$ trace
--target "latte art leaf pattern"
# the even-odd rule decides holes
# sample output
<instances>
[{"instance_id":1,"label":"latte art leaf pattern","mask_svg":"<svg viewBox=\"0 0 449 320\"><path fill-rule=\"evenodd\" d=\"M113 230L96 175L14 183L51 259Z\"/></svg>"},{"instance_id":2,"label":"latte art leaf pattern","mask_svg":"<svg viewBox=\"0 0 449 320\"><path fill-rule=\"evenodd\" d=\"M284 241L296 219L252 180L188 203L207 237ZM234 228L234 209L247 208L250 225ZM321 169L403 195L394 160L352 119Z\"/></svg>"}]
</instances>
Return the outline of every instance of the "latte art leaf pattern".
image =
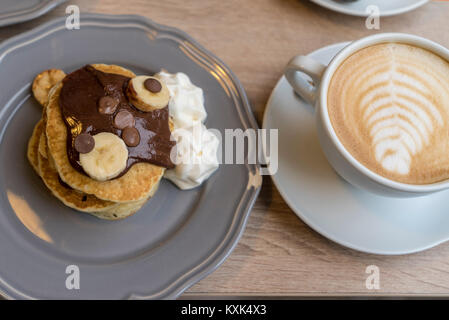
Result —
<instances>
[{"instance_id":1,"label":"latte art leaf pattern","mask_svg":"<svg viewBox=\"0 0 449 320\"><path fill-rule=\"evenodd\" d=\"M447 151L447 143L439 139L449 140L448 116L449 102L449 63L431 52L409 45L394 43L376 45L360 50L348 58L337 70L332 79L328 96L328 106L332 124L340 139L350 153L370 169L389 178L403 182L414 183L430 183L449 177L449 154L441 154L437 151ZM429 158L426 154L433 154L445 157L434 162L434 167L430 167L433 160L426 164ZM435 176L443 171L438 167L442 162L446 165L444 177ZM428 165L430 171L424 171Z\"/></svg>"},{"instance_id":2,"label":"latte art leaf pattern","mask_svg":"<svg viewBox=\"0 0 449 320\"><path fill-rule=\"evenodd\" d=\"M386 170L404 174L409 174L411 163L411 156L422 150L425 145L427 145L436 125L442 124L442 115L428 98L430 93L421 82L419 78L411 78L398 67L392 54L393 59L389 61L386 71L378 77L376 82L371 82L366 94L362 96L361 106L363 117L363 121L369 128L376 159ZM437 81L428 76L430 82L437 86ZM414 72L413 68L409 67L406 71ZM420 85L424 88L422 93L419 89Z\"/></svg>"}]
</instances>

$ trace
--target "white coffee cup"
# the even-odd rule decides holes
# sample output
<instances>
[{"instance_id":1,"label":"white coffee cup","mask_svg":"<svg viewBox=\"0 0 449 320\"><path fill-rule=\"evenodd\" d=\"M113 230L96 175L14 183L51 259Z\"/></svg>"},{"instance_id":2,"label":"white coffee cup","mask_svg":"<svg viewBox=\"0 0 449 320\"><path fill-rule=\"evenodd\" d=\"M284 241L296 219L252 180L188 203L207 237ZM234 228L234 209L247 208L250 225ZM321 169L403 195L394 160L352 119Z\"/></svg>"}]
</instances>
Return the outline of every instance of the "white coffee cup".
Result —
<instances>
[{"instance_id":1,"label":"white coffee cup","mask_svg":"<svg viewBox=\"0 0 449 320\"><path fill-rule=\"evenodd\" d=\"M386 196L395 197L416 197L444 190L449 188L449 180L436 183L421 185L416 185L401 183L384 177L368 169L352 156L343 145L336 134L330 120L327 105L327 93L330 81L335 71L344 60L356 51L379 43L396 42L417 46L428 50L449 61L449 50L441 45L421 37L407 34L393 33L384 33L366 37L351 43L341 50L331 61L328 66L324 65L309 57L300 55L293 57L284 70L285 76L297 94L316 108L316 125L321 146L329 162L339 175L352 184L362 189ZM312 80L306 78L304 74L308 75Z\"/></svg>"}]
</instances>

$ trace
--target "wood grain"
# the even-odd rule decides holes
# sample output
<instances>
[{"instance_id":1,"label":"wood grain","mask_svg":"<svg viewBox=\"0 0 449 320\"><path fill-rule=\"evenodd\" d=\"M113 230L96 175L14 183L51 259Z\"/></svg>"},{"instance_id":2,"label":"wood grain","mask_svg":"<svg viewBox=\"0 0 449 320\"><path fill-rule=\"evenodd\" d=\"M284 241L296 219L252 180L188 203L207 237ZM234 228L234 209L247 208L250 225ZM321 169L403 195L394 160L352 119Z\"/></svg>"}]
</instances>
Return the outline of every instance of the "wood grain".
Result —
<instances>
[{"instance_id":1,"label":"wood grain","mask_svg":"<svg viewBox=\"0 0 449 320\"><path fill-rule=\"evenodd\" d=\"M404 256L378 256L361 253L344 248L326 239L310 229L292 212L283 200L269 178L265 178L260 196L256 203L243 236L233 253L219 269L189 289L182 297L247 296L374 295L382 294L401 295L445 295L449 293L449 244L444 244L421 253ZM170 0L161 1L135 0L80 0L67 2L79 6L82 12L95 12L115 14L137 14L144 15L160 23L174 26L184 30L221 58L239 77L247 91L257 118L260 123L268 96L282 73L284 65L295 54L306 53L332 43L351 40L379 32L405 32L423 36L449 47L449 2L432 2L417 10L403 15L381 19L381 30L366 30L364 18L346 16L326 10L308 1L288 0L206 0L202 1ZM38 19L18 25L0 29L0 41L34 27L52 18L66 14L64 5ZM365 268L370 264L378 265L381 274L380 290L367 290L365 286Z\"/></svg>"}]
</instances>

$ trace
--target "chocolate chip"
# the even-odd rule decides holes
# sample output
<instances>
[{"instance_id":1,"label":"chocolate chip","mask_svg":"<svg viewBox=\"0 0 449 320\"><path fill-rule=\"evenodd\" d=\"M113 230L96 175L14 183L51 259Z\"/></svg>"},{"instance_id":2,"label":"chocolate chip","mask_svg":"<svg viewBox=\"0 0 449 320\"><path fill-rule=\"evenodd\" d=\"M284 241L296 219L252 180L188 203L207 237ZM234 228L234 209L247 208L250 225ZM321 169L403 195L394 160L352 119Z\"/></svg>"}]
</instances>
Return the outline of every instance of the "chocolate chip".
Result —
<instances>
[{"instance_id":1,"label":"chocolate chip","mask_svg":"<svg viewBox=\"0 0 449 320\"><path fill-rule=\"evenodd\" d=\"M105 97L100 98L98 102L98 111L102 114L113 114L117 108L119 104L119 100L113 97L109 96L103 96Z\"/></svg>"},{"instance_id":2,"label":"chocolate chip","mask_svg":"<svg viewBox=\"0 0 449 320\"><path fill-rule=\"evenodd\" d=\"M140 141L140 135L137 129L133 127L126 127L122 132L122 138L127 146L132 147L134 147L138 145Z\"/></svg>"},{"instance_id":3,"label":"chocolate chip","mask_svg":"<svg viewBox=\"0 0 449 320\"><path fill-rule=\"evenodd\" d=\"M153 93L157 93L161 91L162 90L162 86L160 82L156 79L152 78L148 78L144 83L144 87L149 91Z\"/></svg>"},{"instance_id":4,"label":"chocolate chip","mask_svg":"<svg viewBox=\"0 0 449 320\"><path fill-rule=\"evenodd\" d=\"M118 112L114 118L113 124L114 126L115 127L119 129L123 129L127 127L133 127L135 124L135 119L133 115L128 111L127 110L123 110L119 112Z\"/></svg>"},{"instance_id":5,"label":"chocolate chip","mask_svg":"<svg viewBox=\"0 0 449 320\"><path fill-rule=\"evenodd\" d=\"M95 145L95 141L93 137L89 134L85 133L80 133L75 139L74 144L75 150L79 152L80 153L88 153L93 150Z\"/></svg>"}]
</instances>

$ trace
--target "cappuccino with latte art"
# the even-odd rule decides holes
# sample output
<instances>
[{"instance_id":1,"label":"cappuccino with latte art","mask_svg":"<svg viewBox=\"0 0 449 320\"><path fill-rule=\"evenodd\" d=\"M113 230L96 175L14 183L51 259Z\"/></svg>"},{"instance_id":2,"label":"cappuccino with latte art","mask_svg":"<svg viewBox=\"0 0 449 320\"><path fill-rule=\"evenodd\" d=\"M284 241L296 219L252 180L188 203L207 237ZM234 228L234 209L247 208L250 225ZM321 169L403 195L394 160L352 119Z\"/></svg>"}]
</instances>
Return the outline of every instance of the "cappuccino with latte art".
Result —
<instances>
[{"instance_id":1,"label":"cappuccino with latte art","mask_svg":"<svg viewBox=\"0 0 449 320\"><path fill-rule=\"evenodd\" d=\"M339 65L332 77L327 94L327 107L332 126L342 144L353 157L370 170L391 180L411 184L428 184L438 182L449 178L449 62L437 55L425 49L407 44L393 42L376 44L362 49L354 53Z\"/></svg>"}]
</instances>

